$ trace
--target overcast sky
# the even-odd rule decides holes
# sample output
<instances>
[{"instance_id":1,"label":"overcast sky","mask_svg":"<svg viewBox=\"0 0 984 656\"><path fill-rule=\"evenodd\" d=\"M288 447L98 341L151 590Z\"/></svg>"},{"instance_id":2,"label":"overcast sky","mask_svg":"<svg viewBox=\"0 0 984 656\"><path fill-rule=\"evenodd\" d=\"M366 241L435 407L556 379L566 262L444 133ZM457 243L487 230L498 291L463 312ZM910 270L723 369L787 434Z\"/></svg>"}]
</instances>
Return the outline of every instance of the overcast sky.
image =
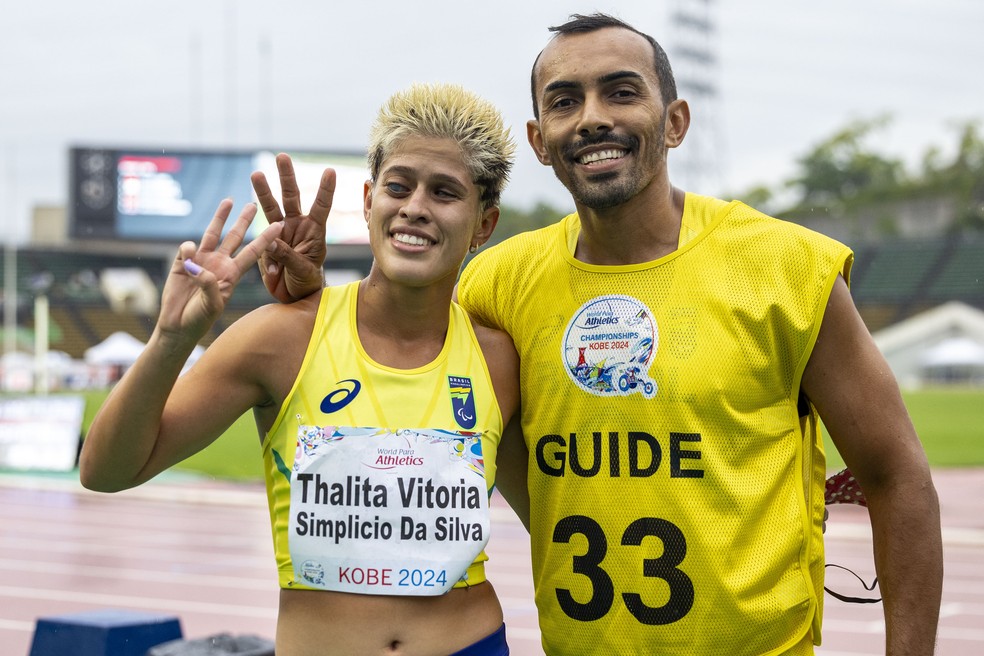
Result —
<instances>
[{"instance_id":1,"label":"overcast sky","mask_svg":"<svg viewBox=\"0 0 984 656\"><path fill-rule=\"evenodd\" d=\"M0 0L0 202L5 238L26 241L31 207L67 202L67 149L69 145L180 148L362 150L373 114L388 95L414 81L456 81L498 103L520 144L516 168L503 202L525 207L541 199L567 209L570 200L550 171L537 164L525 140L525 121L530 118L529 67L549 36L545 27L563 22L570 13L600 11L616 14L664 43L680 76L711 83L718 95L691 100L695 139L670 157L672 180L701 193L729 195L756 183L775 184L793 175L796 157L852 119L891 114L895 121L872 145L914 163L930 143L950 149L957 139L953 123L984 118L984 3L979 0L638 0L608 1L504 0L472 1L189 0L147 1ZM670 16L689 7L706 7L715 32L706 42L676 28ZM710 52L717 64L688 72L681 46Z\"/></svg>"}]
</instances>

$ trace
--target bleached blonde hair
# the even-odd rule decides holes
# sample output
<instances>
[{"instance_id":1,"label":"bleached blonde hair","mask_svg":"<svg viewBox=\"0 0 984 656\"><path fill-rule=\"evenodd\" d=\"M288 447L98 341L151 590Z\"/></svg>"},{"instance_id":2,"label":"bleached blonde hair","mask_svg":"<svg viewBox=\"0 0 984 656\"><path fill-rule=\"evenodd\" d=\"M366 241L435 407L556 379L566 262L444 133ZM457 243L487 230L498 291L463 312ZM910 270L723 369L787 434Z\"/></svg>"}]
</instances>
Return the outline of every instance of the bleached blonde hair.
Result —
<instances>
[{"instance_id":1,"label":"bleached blonde hair","mask_svg":"<svg viewBox=\"0 0 984 656\"><path fill-rule=\"evenodd\" d=\"M515 144L498 110L489 102L457 85L451 84L415 84L407 89L393 94L381 108L370 130L368 156L371 180L375 182L383 162L406 138L416 136L452 139L458 144L465 164L471 174L472 180L481 190L482 210L498 205L514 160Z\"/></svg>"}]
</instances>

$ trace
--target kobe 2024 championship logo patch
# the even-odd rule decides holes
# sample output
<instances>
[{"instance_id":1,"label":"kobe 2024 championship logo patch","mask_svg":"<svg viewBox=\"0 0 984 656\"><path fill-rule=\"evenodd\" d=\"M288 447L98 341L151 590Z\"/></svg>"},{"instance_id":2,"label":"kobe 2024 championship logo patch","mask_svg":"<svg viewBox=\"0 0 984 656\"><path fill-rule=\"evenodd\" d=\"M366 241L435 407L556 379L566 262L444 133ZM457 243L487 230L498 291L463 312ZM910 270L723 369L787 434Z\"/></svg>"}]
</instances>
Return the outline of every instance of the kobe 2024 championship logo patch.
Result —
<instances>
[{"instance_id":1,"label":"kobe 2024 championship logo patch","mask_svg":"<svg viewBox=\"0 0 984 656\"><path fill-rule=\"evenodd\" d=\"M453 413L456 421L461 428L470 429L474 427L477 420L471 378L448 375L448 381Z\"/></svg>"},{"instance_id":2,"label":"kobe 2024 championship logo patch","mask_svg":"<svg viewBox=\"0 0 984 656\"><path fill-rule=\"evenodd\" d=\"M565 331L562 347L562 355L567 373L580 388L599 396L639 394L651 399L659 390L656 381L649 377L649 369L658 345L658 330L652 314L646 306L636 299L628 296L608 295L589 300L574 314Z\"/></svg>"}]
</instances>

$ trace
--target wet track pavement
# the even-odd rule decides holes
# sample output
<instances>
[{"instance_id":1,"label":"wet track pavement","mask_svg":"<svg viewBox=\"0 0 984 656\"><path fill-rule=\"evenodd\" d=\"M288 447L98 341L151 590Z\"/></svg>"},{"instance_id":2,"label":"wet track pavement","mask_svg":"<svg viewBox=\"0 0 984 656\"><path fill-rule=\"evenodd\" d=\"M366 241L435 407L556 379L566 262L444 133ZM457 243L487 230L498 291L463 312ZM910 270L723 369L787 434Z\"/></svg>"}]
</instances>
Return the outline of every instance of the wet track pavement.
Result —
<instances>
[{"instance_id":1,"label":"wet track pavement","mask_svg":"<svg viewBox=\"0 0 984 656\"><path fill-rule=\"evenodd\" d=\"M0 475L0 655L27 656L37 617L98 609L119 608L178 616L186 639L224 633L256 635L273 638L278 594L265 497L262 487L223 484L170 475L135 490L106 496L83 490L72 476ZM934 473L943 511L946 569L938 654L959 656L984 653L984 469L980 470L938 470ZM504 607L513 656L541 656L531 584L527 534L500 498L494 497L488 572ZM872 656L883 653L882 606L846 604L827 596L825 604L824 645L816 651L821 656ZM858 507L833 506L827 533L827 561L851 568L867 581L874 577L866 512ZM828 570L828 585L862 597L866 593L850 575Z\"/></svg>"}]
</instances>

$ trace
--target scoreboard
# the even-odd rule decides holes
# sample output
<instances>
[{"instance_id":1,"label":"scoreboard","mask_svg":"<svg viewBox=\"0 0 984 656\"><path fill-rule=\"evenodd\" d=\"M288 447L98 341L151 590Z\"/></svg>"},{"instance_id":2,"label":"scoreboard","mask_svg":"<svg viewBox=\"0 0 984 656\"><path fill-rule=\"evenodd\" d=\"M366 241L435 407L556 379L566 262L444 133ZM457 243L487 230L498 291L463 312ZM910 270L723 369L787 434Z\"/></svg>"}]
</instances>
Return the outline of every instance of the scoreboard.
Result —
<instances>
[{"instance_id":1,"label":"scoreboard","mask_svg":"<svg viewBox=\"0 0 984 656\"><path fill-rule=\"evenodd\" d=\"M232 217L236 216L243 205L256 199L250 183L250 174L255 171L263 171L275 195L281 198L274 150L228 151L169 150L162 148L114 148L72 147L70 151L69 235L77 239L181 242L187 240L199 241L221 199L232 198L235 204ZM288 151L293 160L303 208L307 210L313 202L324 168L334 168L337 176L336 190L327 225L327 242L331 244L368 244L368 235L363 217L363 184L368 177L365 154ZM249 236L255 235L267 225L260 207Z\"/></svg>"}]
</instances>

